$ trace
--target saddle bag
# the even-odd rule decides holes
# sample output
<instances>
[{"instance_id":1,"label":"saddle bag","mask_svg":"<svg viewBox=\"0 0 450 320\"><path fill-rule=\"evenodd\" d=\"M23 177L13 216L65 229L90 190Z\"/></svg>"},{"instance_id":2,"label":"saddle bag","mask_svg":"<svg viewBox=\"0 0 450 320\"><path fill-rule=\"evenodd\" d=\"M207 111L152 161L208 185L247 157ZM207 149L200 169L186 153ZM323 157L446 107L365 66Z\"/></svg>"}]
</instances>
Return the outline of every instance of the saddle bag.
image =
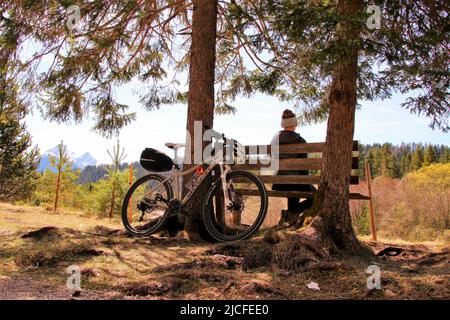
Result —
<instances>
[{"instance_id":1,"label":"saddle bag","mask_svg":"<svg viewBox=\"0 0 450 320\"><path fill-rule=\"evenodd\" d=\"M140 163L143 168L148 171L157 172L161 172L170 171L174 164L171 158L165 154L155 149L151 148L147 148L142 151L140 159Z\"/></svg>"}]
</instances>

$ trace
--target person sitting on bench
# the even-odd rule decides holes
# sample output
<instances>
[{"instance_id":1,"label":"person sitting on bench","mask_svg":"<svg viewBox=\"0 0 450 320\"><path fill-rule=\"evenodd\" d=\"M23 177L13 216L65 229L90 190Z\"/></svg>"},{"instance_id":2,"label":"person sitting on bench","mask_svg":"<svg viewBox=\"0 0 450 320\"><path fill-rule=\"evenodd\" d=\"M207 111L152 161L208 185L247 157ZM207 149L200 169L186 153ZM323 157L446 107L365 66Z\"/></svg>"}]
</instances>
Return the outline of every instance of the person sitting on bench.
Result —
<instances>
[{"instance_id":1,"label":"person sitting on bench","mask_svg":"<svg viewBox=\"0 0 450 320\"><path fill-rule=\"evenodd\" d=\"M283 111L282 116L281 126L283 129L274 136L271 143L276 143L276 139L278 139L280 145L289 144L306 143L306 140L295 131L297 127L298 123L296 116L291 110L287 109ZM287 198L288 204L288 213L284 209L282 212L282 220L288 218L283 215L295 216L297 217L303 212L312 206L313 199L307 199L300 202L300 198ZM272 190L283 191L300 191L311 192L316 190L313 185L295 184L273 184ZM275 175L308 175L308 170L285 170L283 171L279 170ZM293 155L280 154L278 159L292 158ZM297 158L307 158L307 153L297 153Z\"/></svg>"}]
</instances>

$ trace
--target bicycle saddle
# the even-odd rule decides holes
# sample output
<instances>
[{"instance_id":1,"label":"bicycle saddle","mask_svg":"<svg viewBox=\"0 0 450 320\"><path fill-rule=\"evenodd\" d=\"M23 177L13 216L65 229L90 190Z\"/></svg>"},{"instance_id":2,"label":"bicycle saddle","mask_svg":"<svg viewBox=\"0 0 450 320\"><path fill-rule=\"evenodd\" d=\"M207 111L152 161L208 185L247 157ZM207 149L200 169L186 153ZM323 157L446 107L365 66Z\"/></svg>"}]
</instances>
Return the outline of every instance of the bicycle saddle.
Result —
<instances>
[{"instance_id":1,"label":"bicycle saddle","mask_svg":"<svg viewBox=\"0 0 450 320\"><path fill-rule=\"evenodd\" d=\"M173 149L185 147L185 144L183 143L173 143L167 142L169 143L165 143L165 146L171 149Z\"/></svg>"}]
</instances>

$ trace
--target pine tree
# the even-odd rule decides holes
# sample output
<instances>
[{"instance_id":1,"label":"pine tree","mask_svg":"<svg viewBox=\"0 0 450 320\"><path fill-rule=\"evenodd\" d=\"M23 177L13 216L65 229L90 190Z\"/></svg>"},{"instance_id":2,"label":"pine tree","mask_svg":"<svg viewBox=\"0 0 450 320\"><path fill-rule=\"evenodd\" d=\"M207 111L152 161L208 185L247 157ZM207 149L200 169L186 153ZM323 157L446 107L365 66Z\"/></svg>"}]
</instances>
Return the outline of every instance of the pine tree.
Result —
<instances>
[{"instance_id":1,"label":"pine tree","mask_svg":"<svg viewBox=\"0 0 450 320\"><path fill-rule=\"evenodd\" d=\"M68 154L66 144L65 146L62 140L58 147L58 154L55 156L50 154L50 166L56 170L56 178L54 184L54 188L55 192L53 204L53 212L56 213L58 209L59 202L61 193L61 191L65 186L65 181L64 177L67 173L71 171L71 162Z\"/></svg>"},{"instance_id":2,"label":"pine tree","mask_svg":"<svg viewBox=\"0 0 450 320\"><path fill-rule=\"evenodd\" d=\"M79 186L77 190L77 201L80 209L91 212L96 212L102 214L109 213L111 208L112 183L111 183L110 179L102 179L94 183L90 183ZM115 177L115 196L114 211L118 210L121 206L121 202L129 188L129 170L125 170L121 171L118 171Z\"/></svg>"},{"instance_id":3,"label":"pine tree","mask_svg":"<svg viewBox=\"0 0 450 320\"><path fill-rule=\"evenodd\" d=\"M438 162L440 155L440 146L438 145L433 145L433 147L435 158L435 162Z\"/></svg>"},{"instance_id":4,"label":"pine tree","mask_svg":"<svg viewBox=\"0 0 450 320\"><path fill-rule=\"evenodd\" d=\"M373 155L373 176L378 176L382 175L383 169L383 154L381 150L381 147L377 144L376 144L371 148L371 152Z\"/></svg>"},{"instance_id":5,"label":"pine tree","mask_svg":"<svg viewBox=\"0 0 450 320\"><path fill-rule=\"evenodd\" d=\"M146 1L140 6L134 6L122 1L83 2L82 11L90 13L84 16L83 31L72 30L70 37L60 22L64 21L66 13L62 10L47 14L47 8L38 3L4 0L9 16L15 16L23 33L18 43L28 38L38 41L45 39L44 47L57 58L54 68L41 77L37 88L42 88L50 99L46 105L47 117L61 121L81 121L88 110L94 111L98 119L95 129L113 133L127 124L134 118L134 114L126 114L127 107L115 101L112 93L115 85L127 82L136 77L157 82L166 75L162 67L164 58L172 59L180 71L190 61L190 75L195 81L190 83L188 105L188 129L196 115L200 116L207 126L213 123L214 89L210 79L214 77L214 64L224 72L216 72L218 82L225 84L218 94L225 102L240 94L249 95L254 89L305 104L304 121L323 120L328 116L326 145L323 153L324 161L319 192L313 211L318 215L323 227L320 233L330 246L335 244L340 251L354 251L358 244L351 227L348 201L355 113L358 99L386 98L396 91L407 92L420 88L422 93L406 100L403 106L416 113L430 115L431 126L448 130L448 105L447 101L448 80L446 16L441 14L447 9L443 1L376 1L381 8L383 20L380 30L367 28L366 2L361 0L314 1L304 0L233 0L218 7L216 0L194 0L192 5L206 13L190 21L188 11L191 2L168 2ZM187 95L174 91L161 94L161 88L154 84L143 98L144 104L149 109L157 107L163 102L172 102ZM184 34L196 25L208 27L204 31L192 32L192 51L170 50L179 40L183 45L190 42L183 39L174 39L173 35ZM219 10L222 34L217 34L216 27L217 12ZM195 36L206 35L204 44L197 37L198 51L194 50ZM242 61L252 60L256 66L249 71ZM217 38L221 40L218 44L218 60L213 55ZM203 108L195 98L194 93L204 98ZM382 72L372 66L384 65ZM54 54L67 47L65 54ZM42 55L36 54L33 59L41 59ZM111 15L117 17L112 21L108 21ZM268 57L266 62L261 55Z\"/></svg>"},{"instance_id":6,"label":"pine tree","mask_svg":"<svg viewBox=\"0 0 450 320\"><path fill-rule=\"evenodd\" d=\"M317 215L315 226L309 225L310 233L321 236L341 250L354 252L358 246L351 228L348 207L348 196L349 178L345 177L350 170L355 114L357 100L389 97L398 90L404 93L420 88L423 93L410 98L403 103L404 107L418 114L425 113L431 117L431 126L448 131L449 108L446 97L449 85L448 78L446 19L441 13L446 11L446 7L442 1L377 1L381 14L382 23L379 27L369 28L370 14L366 11L368 2L360 0L315 1L303 0L293 1L285 0L247 1L232 1L231 17L235 20L238 43L250 44L249 55L259 66L246 74L242 72L234 77L236 85L230 92L242 92L249 83L262 92L276 95L285 100L292 99L303 109L302 121L323 121L328 115L326 146L323 153L324 160L320 184L313 208L308 216ZM382 72L372 66L384 64ZM265 59L262 53L270 50L269 58ZM431 69L433 80L428 82Z\"/></svg>"},{"instance_id":7,"label":"pine tree","mask_svg":"<svg viewBox=\"0 0 450 320\"><path fill-rule=\"evenodd\" d=\"M205 128L213 128L214 113L215 105L215 88L214 88L216 69L216 48L217 40L218 0L193 0L194 9L192 19L192 41L190 54L189 83L187 123L186 130L191 134L188 143L191 146L195 146L194 134L194 121L201 121L203 128L201 129L203 134ZM209 236L203 225L203 220L201 216L204 200L211 183L211 178L209 177L202 184L189 202L185 209L190 213L185 222L185 230L189 233L192 238L206 238ZM191 163L186 163L182 165L186 169L194 165L194 152L199 152L193 148L185 148L185 159L191 159ZM176 221L170 221L169 225L176 229L178 224ZM182 181L185 187L189 182L189 178ZM208 142L203 142L202 150L207 146Z\"/></svg>"},{"instance_id":8,"label":"pine tree","mask_svg":"<svg viewBox=\"0 0 450 320\"><path fill-rule=\"evenodd\" d=\"M423 160L422 167L425 167L430 165L436 162L436 155L434 147L432 145L428 145L425 150L423 157Z\"/></svg>"},{"instance_id":9,"label":"pine tree","mask_svg":"<svg viewBox=\"0 0 450 320\"><path fill-rule=\"evenodd\" d=\"M21 124L15 115L0 115L0 161L1 165L0 174L0 200L5 201L12 201L26 199L31 195L35 187L35 183L38 178L35 171L39 163L39 151L36 146L30 150L31 142L31 137L27 132L24 124Z\"/></svg>"},{"instance_id":10,"label":"pine tree","mask_svg":"<svg viewBox=\"0 0 450 320\"><path fill-rule=\"evenodd\" d=\"M406 153L401 157L400 164L400 177L401 177L405 175L410 171L411 159L411 155L410 153Z\"/></svg>"},{"instance_id":11,"label":"pine tree","mask_svg":"<svg viewBox=\"0 0 450 320\"><path fill-rule=\"evenodd\" d=\"M108 175L108 179L111 185L111 194L109 208L109 216L110 220L113 216L116 206L116 198L117 200L116 194L119 183L120 172L119 170L121 164L126 157L124 148L120 149L120 143L117 139L117 144L113 148L112 152L107 151L112 161L112 165L107 169Z\"/></svg>"},{"instance_id":12,"label":"pine tree","mask_svg":"<svg viewBox=\"0 0 450 320\"><path fill-rule=\"evenodd\" d=\"M448 147L444 146L443 150L439 158L439 162L442 163L449 163L450 161L450 147Z\"/></svg>"},{"instance_id":13,"label":"pine tree","mask_svg":"<svg viewBox=\"0 0 450 320\"><path fill-rule=\"evenodd\" d=\"M361 179L365 179L366 176L365 169L363 171L362 168L365 168L365 164L367 160L368 162L368 146L360 143L359 146L359 152L358 161L358 165L361 170L359 170L359 178Z\"/></svg>"},{"instance_id":14,"label":"pine tree","mask_svg":"<svg viewBox=\"0 0 450 320\"><path fill-rule=\"evenodd\" d=\"M33 93L38 95L39 101L43 101L43 109L47 119L60 122L82 122L89 112L95 115L95 130L107 136L111 136L135 119L136 114L128 111L128 106L117 102L114 93L114 88L138 78L144 88L139 91L140 101L146 110L158 109L162 104L181 102L189 104L186 127L192 138L194 121L199 120L207 127L213 127L215 103L214 82L217 73L219 82L224 83L227 79L219 75L230 72L229 63L216 65L216 42L229 43L229 27L224 27L220 35L217 34L218 0L170 1L145 1L139 4L116 0L112 1L80 2L81 21L70 28L63 22L67 22L67 7L72 3L64 2L50 7L35 3L12 0L6 0L1 2L5 12L0 23L11 21L18 32L12 42L18 52L31 41L37 42L36 50L25 63L23 78L32 83ZM198 207L192 209L195 223L201 223L198 213L206 192L198 192L190 201ZM32 73L45 55L54 60L49 69L45 70L37 77ZM189 65L189 91L183 92L180 88L186 70ZM222 12L220 24L229 25ZM17 56L12 63L21 64ZM168 77L168 69L176 76ZM236 55L235 51L230 51L229 55ZM238 62L242 59L231 59Z\"/></svg>"},{"instance_id":15,"label":"pine tree","mask_svg":"<svg viewBox=\"0 0 450 320\"><path fill-rule=\"evenodd\" d=\"M422 166L423 162L423 149L422 145L418 145L415 150L413 154L411 159L410 170L413 171L419 170Z\"/></svg>"},{"instance_id":16,"label":"pine tree","mask_svg":"<svg viewBox=\"0 0 450 320\"><path fill-rule=\"evenodd\" d=\"M383 145L381 150L382 156L382 166L381 175L386 176L393 178L399 177L398 166L392 150L391 151L392 145L387 143Z\"/></svg>"},{"instance_id":17,"label":"pine tree","mask_svg":"<svg viewBox=\"0 0 450 320\"><path fill-rule=\"evenodd\" d=\"M0 200L5 201L12 201L26 199L33 193L38 176L35 171L39 163L39 151L37 147L31 148L32 142L30 134L27 131L23 120L26 116L29 103L21 94L19 90L19 83L15 80L16 70L14 65L10 63L10 57L14 56L14 50L12 45L8 40L15 35L12 30L6 30L6 32L0 31L0 124Z\"/></svg>"}]
</instances>

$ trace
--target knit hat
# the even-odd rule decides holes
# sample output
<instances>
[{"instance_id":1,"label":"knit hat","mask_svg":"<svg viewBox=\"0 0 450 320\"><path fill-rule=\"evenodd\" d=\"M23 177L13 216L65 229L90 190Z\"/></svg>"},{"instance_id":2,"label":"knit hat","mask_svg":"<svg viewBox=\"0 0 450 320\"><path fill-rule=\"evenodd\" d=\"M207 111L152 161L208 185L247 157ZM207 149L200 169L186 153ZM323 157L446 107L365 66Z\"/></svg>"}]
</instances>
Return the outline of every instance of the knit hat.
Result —
<instances>
[{"instance_id":1,"label":"knit hat","mask_svg":"<svg viewBox=\"0 0 450 320\"><path fill-rule=\"evenodd\" d=\"M295 127L299 124L295 115L291 110L287 109L283 112L282 116L281 127L284 129L292 127Z\"/></svg>"}]
</instances>

